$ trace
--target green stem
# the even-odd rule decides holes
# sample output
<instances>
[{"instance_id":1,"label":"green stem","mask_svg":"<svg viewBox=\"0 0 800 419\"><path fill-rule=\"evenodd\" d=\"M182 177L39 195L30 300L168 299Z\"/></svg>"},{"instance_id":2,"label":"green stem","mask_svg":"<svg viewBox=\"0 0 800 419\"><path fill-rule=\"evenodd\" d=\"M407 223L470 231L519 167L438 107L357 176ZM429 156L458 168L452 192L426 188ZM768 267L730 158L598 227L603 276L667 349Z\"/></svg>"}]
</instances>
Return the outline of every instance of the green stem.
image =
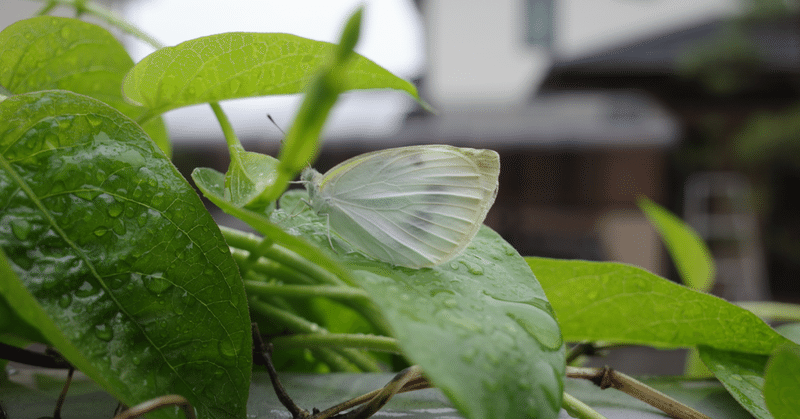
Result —
<instances>
[{"instance_id":1,"label":"green stem","mask_svg":"<svg viewBox=\"0 0 800 419\"><path fill-rule=\"evenodd\" d=\"M297 315L262 302L255 298L248 298L249 304L251 309L266 317L270 318L297 332L307 334L328 334L328 331L324 328ZM357 351L347 348L330 348L349 361L358 367L363 371L370 372L380 372L381 370L379 365L369 357Z\"/></svg>"},{"instance_id":2,"label":"green stem","mask_svg":"<svg viewBox=\"0 0 800 419\"><path fill-rule=\"evenodd\" d=\"M332 300L341 301L353 301L359 303L365 303L369 301L369 296L364 290L356 288L349 287L318 285L295 285L273 284L249 280L245 280L244 283L248 295L262 297L281 296L285 297L304 298L326 297Z\"/></svg>"},{"instance_id":3,"label":"green stem","mask_svg":"<svg viewBox=\"0 0 800 419\"><path fill-rule=\"evenodd\" d=\"M48 3L36 14L43 15L49 12L58 5L61 5L73 7L85 14L97 17L108 24L118 28L127 33L149 44L156 49L160 49L164 47L162 43L153 37L142 31L119 16L110 10L106 8L96 4L79 0L48 0Z\"/></svg>"},{"instance_id":4,"label":"green stem","mask_svg":"<svg viewBox=\"0 0 800 419\"><path fill-rule=\"evenodd\" d=\"M243 148L239 140L234 131L229 119L222 109L218 102L208 102L217 119L223 132L232 159L238 157L238 153L234 153L230 148L237 147L243 150ZM242 167L241 161L237 162Z\"/></svg>"},{"instance_id":5,"label":"green stem","mask_svg":"<svg viewBox=\"0 0 800 419\"><path fill-rule=\"evenodd\" d=\"M368 350L400 354L402 353L399 347L396 339L384 336L375 335L353 334L338 334L328 333L326 334L314 334L283 336L275 338L271 341L274 345L284 348L306 348L329 347L345 347Z\"/></svg>"},{"instance_id":6,"label":"green stem","mask_svg":"<svg viewBox=\"0 0 800 419\"><path fill-rule=\"evenodd\" d=\"M273 261L265 259L261 259L249 267L246 271L242 266L247 260L249 253L240 249L232 248L231 253L234 259L240 267L240 271L242 271L242 277L252 278L258 281L263 282L270 279L275 279L285 283L292 284L315 285L319 282L308 276L300 272Z\"/></svg>"},{"instance_id":7,"label":"green stem","mask_svg":"<svg viewBox=\"0 0 800 419\"><path fill-rule=\"evenodd\" d=\"M310 262L297 253L287 249L281 245L277 244L266 249L262 256L266 258L282 264L305 274L317 280L321 283L332 285L344 285L344 282L335 275ZM230 246L253 252L257 251L261 239L253 234L240 231L222 226L219 226L227 242Z\"/></svg>"},{"instance_id":8,"label":"green stem","mask_svg":"<svg viewBox=\"0 0 800 419\"><path fill-rule=\"evenodd\" d=\"M606 419L605 417L584 403L564 391L563 395L562 406L570 416L580 419Z\"/></svg>"}]
</instances>

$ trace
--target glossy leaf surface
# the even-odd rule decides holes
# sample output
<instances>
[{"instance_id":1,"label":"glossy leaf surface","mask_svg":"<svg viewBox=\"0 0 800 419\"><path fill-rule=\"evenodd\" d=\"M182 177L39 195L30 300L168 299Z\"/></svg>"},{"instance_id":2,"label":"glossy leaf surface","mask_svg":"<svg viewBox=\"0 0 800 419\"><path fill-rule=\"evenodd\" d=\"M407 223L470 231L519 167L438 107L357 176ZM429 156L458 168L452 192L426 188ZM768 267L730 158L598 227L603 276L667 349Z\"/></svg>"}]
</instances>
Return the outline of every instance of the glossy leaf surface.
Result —
<instances>
[{"instance_id":1,"label":"glossy leaf surface","mask_svg":"<svg viewBox=\"0 0 800 419\"><path fill-rule=\"evenodd\" d=\"M494 232L484 226L465 251L450 262L432 268L418 269L401 268L369 259L353 250L346 242L332 236L336 252L331 252L325 220L312 212L300 199L308 199L304 192L290 192L281 199L280 206L287 211L276 211L273 218L275 223L314 242L324 251L350 268L356 281L367 290L373 300L381 309L408 360L421 366L427 375L468 418L502 417L507 418L522 417L553 418L560 409L564 369L564 345L550 305L535 277L519 254Z\"/></svg>"},{"instance_id":2,"label":"glossy leaf surface","mask_svg":"<svg viewBox=\"0 0 800 419\"><path fill-rule=\"evenodd\" d=\"M120 42L102 27L75 19L47 16L43 16L16 22L0 32L0 85L17 94L53 89L68 90L95 98L115 108L136 121L147 109L127 103L122 96L122 80L134 63ZM143 126L149 135L165 153L170 154L171 147L163 121L159 116L148 121Z\"/></svg>"},{"instance_id":3,"label":"glossy leaf surface","mask_svg":"<svg viewBox=\"0 0 800 419\"><path fill-rule=\"evenodd\" d=\"M547 294L557 315L565 341L606 341L631 343L662 347L687 347L705 345L721 349L767 354L786 340L752 313L714 296L692 290L664 279L637 267L616 263L550 259L529 257L527 261Z\"/></svg>"},{"instance_id":4,"label":"glossy leaf surface","mask_svg":"<svg viewBox=\"0 0 800 419\"><path fill-rule=\"evenodd\" d=\"M228 99L273 95L292 94L303 92L315 71L328 62L335 45L326 42L316 41L288 34L274 33L245 33L240 32L213 35L190 40L173 47L164 48L153 53L137 64L124 80L124 93L129 99L150 108L155 115L175 108L201 103L216 102ZM341 81L344 90L385 88L401 90L418 99L416 88L408 82L397 77L368 59L358 55L350 61L346 76Z\"/></svg>"},{"instance_id":5,"label":"glossy leaf surface","mask_svg":"<svg viewBox=\"0 0 800 419\"><path fill-rule=\"evenodd\" d=\"M251 334L244 289L235 264L217 227L188 183L133 121L99 101L62 90L13 96L0 103L0 243L7 256L0 279L3 295L21 317L40 328L46 339L82 371L129 406L168 392L182 394L193 402L203 417L244 418L251 362Z\"/></svg>"},{"instance_id":6,"label":"glossy leaf surface","mask_svg":"<svg viewBox=\"0 0 800 419\"><path fill-rule=\"evenodd\" d=\"M729 392L741 405L758 419L772 419L773 417L767 409L763 393L764 383L764 370L768 357L763 355L759 355L730 351L726 351L700 346L699 351L700 357L706 365L723 384Z\"/></svg>"}]
</instances>

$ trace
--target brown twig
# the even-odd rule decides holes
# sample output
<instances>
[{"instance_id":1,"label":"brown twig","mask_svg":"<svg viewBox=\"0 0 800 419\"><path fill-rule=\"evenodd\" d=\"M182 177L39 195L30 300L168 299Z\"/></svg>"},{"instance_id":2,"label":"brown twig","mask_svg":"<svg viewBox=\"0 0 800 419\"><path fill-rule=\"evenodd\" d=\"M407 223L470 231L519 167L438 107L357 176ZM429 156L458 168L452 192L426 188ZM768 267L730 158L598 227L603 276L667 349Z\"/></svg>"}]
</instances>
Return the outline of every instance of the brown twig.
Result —
<instances>
[{"instance_id":1,"label":"brown twig","mask_svg":"<svg viewBox=\"0 0 800 419\"><path fill-rule=\"evenodd\" d=\"M75 371L74 367L70 366L64 387L59 395L53 415L53 419L61 419L60 413L63 405Z\"/></svg>"},{"instance_id":2,"label":"brown twig","mask_svg":"<svg viewBox=\"0 0 800 419\"><path fill-rule=\"evenodd\" d=\"M674 418L683 419L710 419L709 417L692 408L625 374L616 371L608 367L602 368L581 368L568 366L566 376L573 378L581 378L590 380L602 389L614 388L645 402L661 410Z\"/></svg>"},{"instance_id":3,"label":"brown twig","mask_svg":"<svg viewBox=\"0 0 800 419\"><path fill-rule=\"evenodd\" d=\"M155 398L136 405L114 416L114 419L135 419L155 410L168 406L178 406L182 408L186 419L196 419L196 415L190 402L185 397L178 395L172 394Z\"/></svg>"},{"instance_id":4,"label":"brown twig","mask_svg":"<svg viewBox=\"0 0 800 419\"><path fill-rule=\"evenodd\" d=\"M292 415L293 419L302 419L310 417L310 413L304 409L300 408L291 398L286 391L279 379L275 368L271 361L272 345L264 343L260 334L257 323L252 323L252 334L253 338L254 354L260 357L260 360L267 369L272 385L278 399L281 403Z\"/></svg>"},{"instance_id":5,"label":"brown twig","mask_svg":"<svg viewBox=\"0 0 800 419\"><path fill-rule=\"evenodd\" d=\"M426 378L422 375L422 369L418 366L411 366L398 373L387 385L382 388L339 404L323 411L312 416L313 419L326 419L330 418L347 419L365 419L370 417L383 407L394 395L403 392L429 388L430 384ZM338 413L348 409L354 407L362 404L362 406L344 414Z\"/></svg>"}]
</instances>

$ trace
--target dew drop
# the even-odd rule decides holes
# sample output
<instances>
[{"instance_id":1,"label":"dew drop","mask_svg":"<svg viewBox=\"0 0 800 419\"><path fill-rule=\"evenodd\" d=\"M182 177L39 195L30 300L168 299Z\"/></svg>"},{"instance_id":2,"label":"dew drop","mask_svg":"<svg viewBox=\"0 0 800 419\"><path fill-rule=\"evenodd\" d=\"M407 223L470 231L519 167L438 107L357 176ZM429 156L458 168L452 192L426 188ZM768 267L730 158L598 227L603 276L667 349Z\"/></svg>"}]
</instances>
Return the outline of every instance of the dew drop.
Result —
<instances>
[{"instance_id":1,"label":"dew drop","mask_svg":"<svg viewBox=\"0 0 800 419\"><path fill-rule=\"evenodd\" d=\"M79 189L72 192L74 195L85 200L90 201L97 197L100 193L99 191L90 189Z\"/></svg>"},{"instance_id":2,"label":"dew drop","mask_svg":"<svg viewBox=\"0 0 800 419\"><path fill-rule=\"evenodd\" d=\"M68 308L72 301L72 296L69 294L64 294L59 298L58 302L59 308L60 306L63 310L64 309Z\"/></svg>"},{"instance_id":3,"label":"dew drop","mask_svg":"<svg viewBox=\"0 0 800 419\"><path fill-rule=\"evenodd\" d=\"M95 326L94 334L97 338L106 342L110 341L113 337L113 329L105 324L99 324Z\"/></svg>"},{"instance_id":4,"label":"dew drop","mask_svg":"<svg viewBox=\"0 0 800 419\"><path fill-rule=\"evenodd\" d=\"M235 347L231 339L226 337L221 340L218 345L219 352L222 357L228 359L235 357L236 353Z\"/></svg>"},{"instance_id":5,"label":"dew drop","mask_svg":"<svg viewBox=\"0 0 800 419\"><path fill-rule=\"evenodd\" d=\"M462 260L461 263L462 264L467 268L467 270L470 274L477 275L482 275L485 273L484 272L483 268L478 265L470 263L467 262Z\"/></svg>"},{"instance_id":6,"label":"dew drop","mask_svg":"<svg viewBox=\"0 0 800 419\"><path fill-rule=\"evenodd\" d=\"M60 33L62 37L63 38L67 40L71 39L73 34L72 29L67 26L65 26L61 28Z\"/></svg>"},{"instance_id":7,"label":"dew drop","mask_svg":"<svg viewBox=\"0 0 800 419\"><path fill-rule=\"evenodd\" d=\"M102 122L102 118L98 115L90 113L86 114L86 116L89 123L94 127L95 127L99 126Z\"/></svg>"},{"instance_id":8,"label":"dew drop","mask_svg":"<svg viewBox=\"0 0 800 419\"><path fill-rule=\"evenodd\" d=\"M141 361L141 359L139 357L135 356L133 358L132 356L131 362L135 365L140 365Z\"/></svg>"},{"instance_id":9,"label":"dew drop","mask_svg":"<svg viewBox=\"0 0 800 419\"><path fill-rule=\"evenodd\" d=\"M164 278L162 274L152 274L144 277L144 284L147 289L152 293L156 295L160 295L161 294L172 286L172 283L168 279Z\"/></svg>"},{"instance_id":10,"label":"dew drop","mask_svg":"<svg viewBox=\"0 0 800 419\"><path fill-rule=\"evenodd\" d=\"M240 88L241 86L241 82L237 79L233 79L230 83L230 87L231 93L236 94Z\"/></svg>"},{"instance_id":11,"label":"dew drop","mask_svg":"<svg viewBox=\"0 0 800 419\"><path fill-rule=\"evenodd\" d=\"M84 281L81 285L75 292L75 296L80 298L84 298L92 296L99 293L100 289L95 287L88 281Z\"/></svg>"},{"instance_id":12,"label":"dew drop","mask_svg":"<svg viewBox=\"0 0 800 419\"><path fill-rule=\"evenodd\" d=\"M100 237L104 236L109 230L107 229L109 228L103 227L102 226L97 228L96 228L93 232L95 236Z\"/></svg>"},{"instance_id":13,"label":"dew drop","mask_svg":"<svg viewBox=\"0 0 800 419\"><path fill-rule=\"evenodd\" d=\"M31 224L27 220L20 219L11 221L11 228L13 233L16 238L23 241L27 239L31 231Z\"/></svg>"},{"instance_id":14,"label":"dew drop","mask_svg":"<svg viewBox=\"0 0 800 419\"><path fill-rule=\"evenodd\" d=\"M124 209L124 207L121 203L117 202L113 202L108 206L107 211L109 216L114 218L119 217L122 213Z\"/></svg>"}]
</instances>

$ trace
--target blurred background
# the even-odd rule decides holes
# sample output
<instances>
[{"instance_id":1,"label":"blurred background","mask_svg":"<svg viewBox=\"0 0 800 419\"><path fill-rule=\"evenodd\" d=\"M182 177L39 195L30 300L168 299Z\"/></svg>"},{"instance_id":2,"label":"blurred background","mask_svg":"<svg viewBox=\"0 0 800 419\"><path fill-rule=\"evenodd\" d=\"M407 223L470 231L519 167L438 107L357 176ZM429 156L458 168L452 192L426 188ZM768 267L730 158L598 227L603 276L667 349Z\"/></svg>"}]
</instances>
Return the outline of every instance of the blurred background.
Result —
<instances>
[{"instance_id":1,"label":"blurred background","mask_svg":"<svg viewBox=\"0 0 800 419\"><path fill-rule=\"evenodd\" d=\"M231 31L286 32L318 40L335 41L347 16L361 3L366 4L364 28L357 51L419 87L422 96L439 111L435 116L422 110L409 98L398 92L351 92L342 97L325 132L325 146L316 167L322 171L345 159L370 150L413 144L440 143L498 150L502 160L500 194L486 222L525 255L619 261L638 265L675 281L679 278L656 233L635 205L637 196L648 196L689 222L709 244L718 266L715 293L729 300L774 300L800 303L800 142L800 18L797 0L449 0L311 1L109 0L98 1L168 45L208 34ZM173 111L164 115L175 144L174 161L187 177L194 167L205 166L224 171L229 163L221 131L207 105ZM284 130L290 126L300 96L230 101L223 104L247 150L276 155L282 134L265 116L269 113ZM43 5L41 1L3 0L0 10L0 28L31 15ZM153 50L125 36L121 37L137 62Z\"/></svg>"}]
</instances>

